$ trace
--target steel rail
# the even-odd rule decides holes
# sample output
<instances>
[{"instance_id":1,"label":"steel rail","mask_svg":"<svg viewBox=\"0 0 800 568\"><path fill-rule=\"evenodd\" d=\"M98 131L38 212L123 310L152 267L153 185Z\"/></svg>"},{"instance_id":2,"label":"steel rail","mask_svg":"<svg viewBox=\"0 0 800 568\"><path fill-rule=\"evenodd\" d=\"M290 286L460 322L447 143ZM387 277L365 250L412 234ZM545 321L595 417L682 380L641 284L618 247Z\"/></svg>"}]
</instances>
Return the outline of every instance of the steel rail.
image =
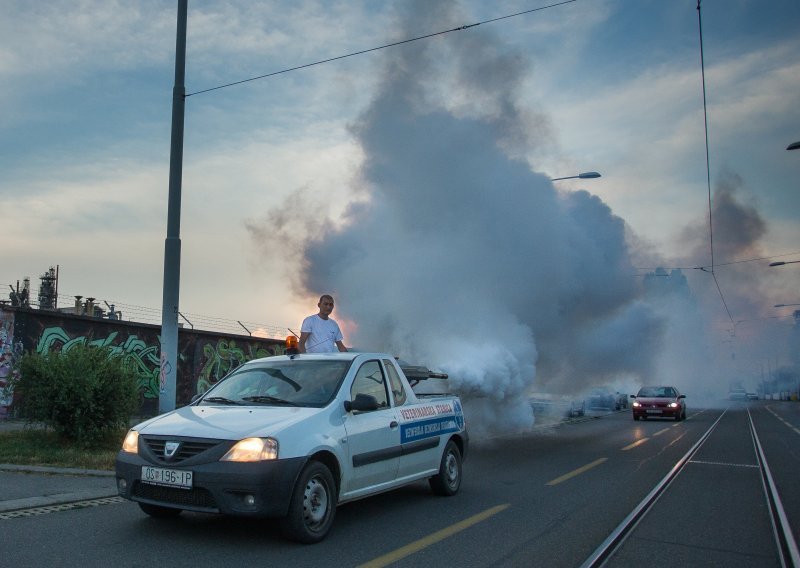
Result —
<instances>
[{"instance_id":1,"label":"steel rail","mask_svg":"<svg viewBox=\"0 0 800 568\"><path fill-rule=\"evenodd\" d=\"M597 568L603 565L617 549L627 538L634 528L652 507L679 473L683 470L691 458L708 438L727 411L727 408L683 457L673 467L670 471L614 530L586 560L581 564L581 568Z\"/></svg>"},{"instance_id":2,"label":"steel rail","mask_svg":"<svg viewBox=\"0 0 800 568\"><path fill-rule=\"evenodd\" d=\"M766 499L781 564L784 568L791 567L800 568L800 556L797 545L776 486L769 467L749 409L748 416L753 441L757 457Z\"/></svg>"}]
</instances>

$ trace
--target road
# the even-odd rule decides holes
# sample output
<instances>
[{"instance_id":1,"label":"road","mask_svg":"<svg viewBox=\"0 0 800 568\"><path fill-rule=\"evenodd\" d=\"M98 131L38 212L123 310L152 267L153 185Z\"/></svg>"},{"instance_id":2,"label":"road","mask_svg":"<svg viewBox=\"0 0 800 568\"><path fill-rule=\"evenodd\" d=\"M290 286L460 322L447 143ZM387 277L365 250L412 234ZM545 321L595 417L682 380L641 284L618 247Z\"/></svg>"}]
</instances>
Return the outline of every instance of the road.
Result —
<instances>
[{"instance_id":1,"label":"road","mask_svg":"<svg viewBox=\"0 0 800 568\"><path fill-rule=\"evenodd\" d=\"M429 565L468 567L544 565L550 567L659 565L706 566L781 566L775 527L784 522L791 527L792 541L800 540L800 485L795 481L800 462L800 404L757 400L713 409L693 409L689 398L688 420L679 422L652 420L633 422L629 410L591 415L568 423L540 427L524 435L472 441L460 494L451 498L433 497L425 482L340 507L331 533L322 544L306 546L283 541L275 523L186 513L174 520L155 520L144 515L135 504L112 499L94 506L0 519L0 539L5 545L5 565L19 567L34 566L200 566L230 563L259 565L406 567ZM772 514L766 497L771 482L778 491ZM786 565L792 566L791 546L783 545ZM611 547L601 550L616 531L620 533ZM626 524L639 511L634 524Z\"/></svg>"}]
</instances>

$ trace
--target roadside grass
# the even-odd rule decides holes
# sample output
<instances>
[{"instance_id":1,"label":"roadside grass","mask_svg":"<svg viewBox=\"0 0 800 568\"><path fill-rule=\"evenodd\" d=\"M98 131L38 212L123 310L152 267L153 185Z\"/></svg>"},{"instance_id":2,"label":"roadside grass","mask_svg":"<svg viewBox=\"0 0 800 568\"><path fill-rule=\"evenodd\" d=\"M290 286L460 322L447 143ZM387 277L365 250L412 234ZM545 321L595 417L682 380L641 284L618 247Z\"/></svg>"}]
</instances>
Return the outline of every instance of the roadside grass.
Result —
<instances>
[{"instance_id":1,"label":"roadside grass","mask_svg":"<svg viewBox=\"0 0 800 568\"><path fill-rule=\"evenodd\" d=\"M126 432L124 429L97 441L90 447L82 447L60 437L54 431L39 427L27 427L22 429L0 433L0 463L19 465L49 466L84 469L113 470L116 456Z\"/></svg>"}]
</instances>

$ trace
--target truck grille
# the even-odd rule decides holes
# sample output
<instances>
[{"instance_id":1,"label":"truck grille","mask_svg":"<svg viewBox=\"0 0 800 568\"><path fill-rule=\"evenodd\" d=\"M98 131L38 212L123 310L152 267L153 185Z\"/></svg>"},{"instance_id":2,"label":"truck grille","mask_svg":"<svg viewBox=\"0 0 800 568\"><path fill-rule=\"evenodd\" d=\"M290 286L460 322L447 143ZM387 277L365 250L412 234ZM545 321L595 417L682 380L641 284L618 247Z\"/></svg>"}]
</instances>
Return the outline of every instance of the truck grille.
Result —
<instances>
[{"instance_id":1,"label":"truck grille","mask_svg":"<svg viewBox=\"0 0 800 568\"><path fill-rule=\"evenodd\" d=\"M218 445L221 442L213 440L202 440L182 439L178 440L162 438L162 439L146 437L145 435L144 441L157 460L163 463L176 464L188 459L196 456ZM165 457L164 450L167 441L176 441L180 442L180 446L174 456L170 458Z\"/></svg>"},{"instance_id":2,"label":"truck grille","mask_svg":"<svg viewBox=\"0 0 800 568\"><path fill-rule=\"evenodd\" d=\"M218 510L216 502L212 494L207 490L203 488L182 489L148 484L135 481L132 492L132 496L162 503L166 503L179 506L194 507L217 511Z\"/></svg>"}]
</instances>

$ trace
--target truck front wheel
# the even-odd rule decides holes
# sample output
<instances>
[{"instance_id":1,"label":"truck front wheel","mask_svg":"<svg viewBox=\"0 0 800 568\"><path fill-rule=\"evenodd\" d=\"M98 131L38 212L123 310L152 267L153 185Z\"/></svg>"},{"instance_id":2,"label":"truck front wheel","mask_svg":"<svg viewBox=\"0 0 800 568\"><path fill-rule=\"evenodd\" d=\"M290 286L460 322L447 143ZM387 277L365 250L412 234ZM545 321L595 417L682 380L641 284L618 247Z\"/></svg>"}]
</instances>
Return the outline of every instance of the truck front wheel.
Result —
<instances>
[{"instance_id":1,"label":"truck front wheel","mask_svg":"<svg viewBox=\"0 0 800 568\"><path fill-rule=\"evenodd\" d=\"M435 494L445 496L451 496L456 494L460 488L462 477L462 459L460 451L457 445L451 439L446 446L440 464L439 472L434 476L428 479L430 486Z\"/></svg>"},{"instance_id":2,"label":"truck front wheel","mask_svg":"<svg viewBox=\"0 0 800 568\"><path fill-rule=\"evenodd\" d=\"M334 518L338 499L336 486L332 475L328 467L318 461L310 461L302 471L293 492L287 517L282 521L282 531L285 537L298 542L310 544L323 540L331 528Z\"/></svg>"}]
</instances>

